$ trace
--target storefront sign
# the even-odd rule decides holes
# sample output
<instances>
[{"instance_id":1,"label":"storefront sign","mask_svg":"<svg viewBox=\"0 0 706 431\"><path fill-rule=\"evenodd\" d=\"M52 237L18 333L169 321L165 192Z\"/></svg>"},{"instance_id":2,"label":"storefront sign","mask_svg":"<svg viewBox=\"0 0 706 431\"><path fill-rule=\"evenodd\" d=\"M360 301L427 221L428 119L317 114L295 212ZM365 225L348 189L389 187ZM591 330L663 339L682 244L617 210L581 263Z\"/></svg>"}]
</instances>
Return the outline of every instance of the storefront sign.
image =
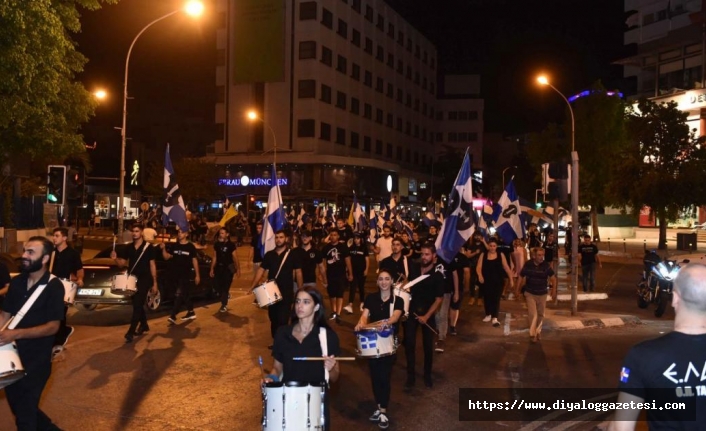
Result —
<instances>
[{"instance_id":1,"label":"storefront sign","mask_svg":"<svg viewBox=\"0 0 706 431\"><path fill-rule=\"evenodd\" d=\"M271 186L272 182L271 178L250 178L244 175L240 178L225 178L219 179L218 184L220 186ZM278 178L277 182L279 186L284 186L288 185L288 178Z\"/></svg>"}]
</instances>

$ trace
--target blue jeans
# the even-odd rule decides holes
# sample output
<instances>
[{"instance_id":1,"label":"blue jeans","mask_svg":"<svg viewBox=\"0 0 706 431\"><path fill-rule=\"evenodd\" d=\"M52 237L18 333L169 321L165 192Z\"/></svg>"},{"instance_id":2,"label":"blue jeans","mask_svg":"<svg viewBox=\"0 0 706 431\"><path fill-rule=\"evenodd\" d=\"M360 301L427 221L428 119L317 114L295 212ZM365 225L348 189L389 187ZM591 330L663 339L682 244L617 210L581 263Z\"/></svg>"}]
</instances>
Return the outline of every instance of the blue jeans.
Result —
<instances>
[{"instance_id":1,"label":"blue jeans","mask_svg":"<svg viewBox=\"0 0 706 431\"><path fill-rule=\"evenodd\" d=\"M594 291L595 287L595 281L596 263L592 263L590 264L582 265L582 283L584 292L590 291Z\"/></svg>"}]
</instances>

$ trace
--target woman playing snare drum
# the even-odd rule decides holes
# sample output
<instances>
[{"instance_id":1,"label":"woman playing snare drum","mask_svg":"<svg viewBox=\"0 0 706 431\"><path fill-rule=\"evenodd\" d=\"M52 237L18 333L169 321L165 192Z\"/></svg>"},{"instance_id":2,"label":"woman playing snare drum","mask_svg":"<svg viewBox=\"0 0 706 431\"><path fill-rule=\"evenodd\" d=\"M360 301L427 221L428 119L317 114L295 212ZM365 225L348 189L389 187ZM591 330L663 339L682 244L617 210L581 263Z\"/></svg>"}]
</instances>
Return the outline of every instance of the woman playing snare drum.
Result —
<instances>
[{"instance_id":1,"label":"woman playing snare drum","mask_svg":"<svg viewBox=\"0 0 706 431\"><path fill-rule=\"evenodd\" d=\"M325 370L328 371L330 382L336 382L339 376L339 367L336 357L340 355L340 348L338 336L327 324L325 316L325 309L322 297L315 287L305 287L297 291L292 312L292 324L278 328L274 340L272 355L274 359L274 365L271 372L262 382L266 383L281 380L286 383L291 382L308 383L318 385L326 381ZM324 357L319 335L322 327L326 334L327 353L325 360L296 360L293 358L310 357ZM324 405L326 430L330 428L328 401Z\"/></svg>"},{"instance_id":2,"label":"woman playing snare drum","mask_svg":"<svg viewBox=\"0 0 706 431\"><path fill-rule=\"evenodd\" d=\"M379 330L394 328L404 312L404 302L402 298L392 295L392 288L393 280L391 274L386 270L381 270L378 274L377 282L380 292L367 295L364 302L362 315L355 329L357 331L374 327ZM387 409L389 402L391 387L391 377L392 367L395 361L395 354L369 359L370 374L374 396L377 404L377 410L369 417L370 421L378 423L379 428L386 429L389 425L389 419L387 415Z\"/></svg>"}]
</instances>

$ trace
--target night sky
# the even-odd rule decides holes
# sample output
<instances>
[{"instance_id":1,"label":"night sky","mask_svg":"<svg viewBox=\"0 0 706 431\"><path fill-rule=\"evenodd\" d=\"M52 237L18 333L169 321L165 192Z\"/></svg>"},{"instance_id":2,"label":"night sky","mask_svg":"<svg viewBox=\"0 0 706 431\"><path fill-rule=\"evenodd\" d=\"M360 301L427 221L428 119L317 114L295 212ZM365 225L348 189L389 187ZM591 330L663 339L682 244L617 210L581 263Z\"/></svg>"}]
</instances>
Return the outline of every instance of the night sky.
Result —
<instances>
[{"instance_id":1,"label":"night sky","mask_svg":"<svg viewBox=\"0 0 706 431\"><path fill-rule=\"evenodd\" d=\"M558 95L535 85L534 77L542 70L550 75L554 85L568 96L587 88L599 78L609 88L631 93L630 83L621 79L622 68L611 63L632 53L622 45L625 18L622 0L387 0L391 5L437 45L441 70L453 73L476 73L481 75L481 95L485 100L485 128L491 132L516 133L541 130L548 122L564 121L565 107ZM215 97L215 16L207 14L198 21L179 14L156 24L145 32L135 45L130 63L129 94L136 99L129 101L128 136L147 145L163 145L165 140L171 141L175 155L198 155L204 144L214 140L207 128L202 128L201 137L185 136L184 123L213 124ZM89 90L104 86L112 96L97 109L96 116L84 129L87 142L98 141L95 158L108 160L119 155L120 132L112 128L121 125L122 87L125 57L130 43L139 30L150 21L180 7L181 0L121 0L117 5L108 5L97 12L83 11L81 34L75 36L80 51L90 59L81 78Z\"/></svg>"}]
</instances>

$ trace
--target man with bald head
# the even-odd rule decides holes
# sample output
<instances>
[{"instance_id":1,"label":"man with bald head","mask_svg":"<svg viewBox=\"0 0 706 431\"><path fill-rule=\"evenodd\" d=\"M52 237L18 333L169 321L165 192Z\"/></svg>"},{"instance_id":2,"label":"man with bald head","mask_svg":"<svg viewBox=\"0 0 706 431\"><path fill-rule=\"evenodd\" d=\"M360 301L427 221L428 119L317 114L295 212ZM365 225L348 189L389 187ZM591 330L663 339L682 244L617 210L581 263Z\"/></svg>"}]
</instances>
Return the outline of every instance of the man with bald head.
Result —
<instances>
[{"instance_id":1,"label":"man with bald head","mask_svg":"<svg viewBox=\"0 0 706 431\"><path fill-rule=\"evenodd\" d=\"M704 381L706 370L706 266L699 264L690 264L681 269L674 282L672 305L675 310L674 331L656 339L643 342L633 347L625 359L620 373L619 384L620 391L618 402L655 402L659 407L668 402L686 402L691 410L653 409L647 410L647 419L650 429L699 430L706 430L706 386ZM640 409L616 410L615 418L609 429L613 431L634 430Z\"/></svg>"}]
</instances>

